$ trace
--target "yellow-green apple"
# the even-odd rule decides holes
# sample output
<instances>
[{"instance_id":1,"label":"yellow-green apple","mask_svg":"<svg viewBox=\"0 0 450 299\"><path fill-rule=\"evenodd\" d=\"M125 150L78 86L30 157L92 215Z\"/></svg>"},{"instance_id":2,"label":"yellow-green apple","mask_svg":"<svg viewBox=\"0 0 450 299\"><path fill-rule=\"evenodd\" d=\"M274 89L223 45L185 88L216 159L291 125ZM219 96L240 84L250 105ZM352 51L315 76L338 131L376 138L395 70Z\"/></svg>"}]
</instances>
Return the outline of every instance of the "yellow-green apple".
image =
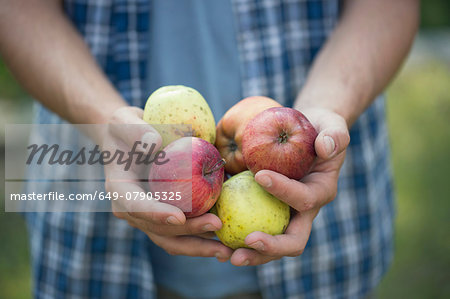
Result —
<instances>
[{"instance_id":1,"label":"yellow-green apple","mask_svg":"<svg viewBox=\"0 0 450 299\"><path fill-rule=\"evenodd\" d=\"M233 249L244 247L248 247L245 243L245 239L247 235L255 231L259 231L273 235L282 234L288 226L290 215L290 210L289 206L266 191L255 181L253 174L249 171L244 171L228 179L223 185L221 194L212 211L220 218L223 224L221 229L215 232L223 244Z\"/></svg>"},{"instance_id":2,"label":"yellow-green apple","mask_svg":"<svg viewBox=\"0 0 450 299\"><path fill-rule=\"evenodd\" d=\"M266 169L278 172L292 179L299 180L309 172L314 162L316 156L314 145L317 133L313 126L303 114L297 110L283 107L281 108L270 108L260 113L251 120L247 125L244 131L242 141L242 147L244 159L247 166L255 175L259 170Z\"/></svg>"},{"instance_id":3,"label":"yellow-green apple","mask_svg":"<svg viewBox=\"0 0 450 299\"><path fill-rule=\"evenodd\" d=\"M174 141L165 148L162 153L165 153L164 159L158 159L164 163L152 164L149 174L149 184L152 195L155 198L159 197L160 201L173 205L181 209L185 213L186 217L195 217L203 214L210 210L219 197L224 177L224 170L223 166L225 162L221 157L217 149L210 143L200 138L194 137L184 137Z\"/></svg>"},{"instance_id":4,"label":"yellow-green apple","mask_svg":"<svg viewBox=\"0 0 450 299\"><path fill-rule=\"evenodd\" d=\"M216 135L214 117L209 106L206 101L200 93L192 88L180 85L165 86L158 89L151 94L146 103L144 111L143 120L150 124L156 125L154 129L158 130L163 139L163 147L176 139L186 136L193 136L201 138L213 144L214 144ZM188 126L156 126L159 125L186 125Z\"/></svg>"},{"instance_id":5,"label":"yellow-green apple","mask_svg":"<svg viewBox=\"0 0 450 299\"><path fill-rule=\"evenodd\" d=\"M266 109L274 107L282 107L279 103L270 98L262 96L251 96L240 101L228 110L218 124L216 130L216 142L215 144L222 156L227 162L224 169L231 174L235 174L243 171L247 169L243 158L241 145L242 135L247 123L255 116Z\"/></svg>"}]
</instances>

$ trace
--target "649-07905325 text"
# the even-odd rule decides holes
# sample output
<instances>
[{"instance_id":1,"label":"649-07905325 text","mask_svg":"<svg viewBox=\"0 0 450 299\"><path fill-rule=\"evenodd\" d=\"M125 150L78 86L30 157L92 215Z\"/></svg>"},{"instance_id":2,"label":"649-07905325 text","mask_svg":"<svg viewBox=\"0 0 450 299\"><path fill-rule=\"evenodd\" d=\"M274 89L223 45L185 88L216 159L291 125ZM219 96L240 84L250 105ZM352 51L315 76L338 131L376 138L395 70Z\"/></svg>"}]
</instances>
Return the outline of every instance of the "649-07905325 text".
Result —
<instances>
[{"instance_id":1,"label":"649-07905325 text","mask_svg":"<svg viewBox=\"0 0 450 299\"><path fill-rule=\"evenodd\" d=\"M95 191L94 193L70 193L66 194L61 192L55 192L51 191L46 193L38 193L34 192L30 193L10 193L10 201L94 201L98 200L102 201L129 200L145 200L168 201L178 201L182 199L182 195L180 191L174 192L170 191L146 192L140 192L136 191L132 192L127 192L124 194L120 194L116 192Z\"/></svg>"}]
</instances>

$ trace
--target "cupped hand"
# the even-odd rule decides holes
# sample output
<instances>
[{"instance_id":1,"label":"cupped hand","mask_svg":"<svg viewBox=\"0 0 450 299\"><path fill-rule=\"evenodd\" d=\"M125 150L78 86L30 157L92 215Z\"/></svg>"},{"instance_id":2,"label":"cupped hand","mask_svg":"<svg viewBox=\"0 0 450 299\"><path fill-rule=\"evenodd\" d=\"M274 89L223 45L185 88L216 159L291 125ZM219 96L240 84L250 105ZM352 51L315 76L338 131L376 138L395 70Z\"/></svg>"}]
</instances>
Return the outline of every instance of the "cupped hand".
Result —
<instances>
[{"instance_id":1,"label":"cupped hand","mask_svg":"<svg viewBox=\"0 0 450 299\"><path fill-rule=\"evenodd\" d=\"M115 216L126 221L132 226L146 233L151 240L170 254L209 257L215 257L220 261L227 261L232 254L232 250L215 240L211 240L213 232L221 228L222 223L216 215L208 213L198 217L187 219L180 209L166 203L154 200L129 200L125 198L135 198L137 194L147 194L148 166L134 163L126 170L126 164L111 163L105 165L106 191L116 195L117 200L112 201L112 209ZM105 136L102 143L102 148L111 152L118 150L127 153L134 147L139 154L150 155L155 153L161 145L161 136L153 127L142 120L143 110L136 107L123 107L116 110L110 119L107 127L104 131Z\"/></svg>"},{"instance_id":2,"label":"cupped hand","mask_svg":"<svg viewBox=\"0 0 450 299\"><path fill-rule=\"evenodd\" d=\"M350 140L347 124L341 116L330 110L319 108L311 108L300 111L310 120L318 133L315 143L315 150L317 154L317 159L309 174L299 181L294 180L275 172L267 170L262 170L255 174L255 180L269 192L289 205L294 210L289 224L284 234L274 236L261 232L253 232L246 237L245 243L253 249L240 248L236 250L231 257L231 263L237 266L263 264L287 256L297 256L302 254L309 238L313 221L321 207L332 201L335 197L337 192L337 185L340 169L344 161L346 149Z\"/></svg>"}]
</instances>

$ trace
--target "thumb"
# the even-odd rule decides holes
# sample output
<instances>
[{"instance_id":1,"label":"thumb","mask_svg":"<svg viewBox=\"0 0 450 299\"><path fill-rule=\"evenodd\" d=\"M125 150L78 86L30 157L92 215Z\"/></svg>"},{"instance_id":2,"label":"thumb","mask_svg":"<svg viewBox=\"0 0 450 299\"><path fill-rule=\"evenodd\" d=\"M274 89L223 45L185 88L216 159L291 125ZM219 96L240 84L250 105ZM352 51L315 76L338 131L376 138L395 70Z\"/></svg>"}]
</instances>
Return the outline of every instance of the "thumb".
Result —
<instances>
[{"instance_id":1,"label":"thumb","mask_svg":"<svg viewBox=\"0 0 450 299\"><path fill-rule=\"evenodd\" d=\"M334 157L344 151L350 142L350 138L346 123L344 119L340 117L330 117L327 122L321 124L320 128L319 126L320 131L315 141L315 149L317 154L319 158L326 160L330 159Z\"/></svg>"},{"instance_id":2,"label":"thumb","mask_svg":"<svg viewBox=\"0 0 450 299\"><path fill-rule=\"evenodd\" d=\"M347 123L342 116L330 110L321 108L310 108L302 111L308 118L315 127L318 134L315 140L315 150L318 157L324 160L328 160L343 152L347 147L350 141L350 138Z\"/></svg>"},{"instance_id":3,"label":"thumb","mask_svg":"<svg viewBox=\"0 0 450 299\"><path fill-rule=\"evenodd\" d=\"M319 158L326 160L331 159L345 150L349 143L350 139L349 135L348 130L344 130L340 128L329 128L320 132L317 137L315 141L315 149L317 154Z\"/></svg>"},{"instance_id":4,"label":"thumb","mask_svg":"<svg viewBox=\"0 0 450 299\"><path fill-rule=\"evenodd\" d=\"M160 148L163 140L157 130L142 119L143 110L136 107L123 107L116 110L113 115L111 121L108 126L111 133L117 138L121 140L126 144L128 148L132 148L136 142L141 142L137 149L142 152L147 154L153 143L155 146L154 151Z\"/></svg>"}]
</instances>

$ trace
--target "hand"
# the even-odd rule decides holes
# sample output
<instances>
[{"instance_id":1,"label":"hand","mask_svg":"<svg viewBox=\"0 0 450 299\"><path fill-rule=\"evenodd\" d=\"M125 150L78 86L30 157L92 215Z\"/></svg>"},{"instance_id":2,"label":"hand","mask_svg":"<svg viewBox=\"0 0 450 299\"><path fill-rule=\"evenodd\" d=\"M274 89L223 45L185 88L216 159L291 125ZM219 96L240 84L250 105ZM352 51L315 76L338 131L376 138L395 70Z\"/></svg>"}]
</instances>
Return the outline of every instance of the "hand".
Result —
<instances>
[{"instance_id":1,"label":"hand","mask_svg":"<svg viewBox=\"0 0 450 299\"><path fill-rule=\"evenodd\" d=\"M132 226L146 233L151 240L170 254L194 256L215 257L220 261L227 261L233 251L219 242L209 239L214 236L213 231L220 229L222 224L219 218L215 215L208 213L196 218L187 219L182 211L174 206L154 200L137 201L131 200L125 200L127 194L135 194L132 192L147 192L148 168L133 162L127 171L124 164L112 163L105 166L106 181L105 186L107 192L115 192L123 198L113 201L113 212L116 217L126 220ZM118 149L126 153L130 151L138 140L143 142L135 148L142 154L150 154L149 148L152 144L156 144L153 154L161 145L161 136L154 128L142 120L143 110L136 107L123 107L116 110L109 121L108 127L104 132L103 149L113 153ZM143 146L145 142L147 146Z\"/></svg>"},{"instance_id":2,"label":"hand","mask_svg":"<svg viewBox=\"0 0 450 299\"><path fill-rule=\"evenodd\" d=\"M254 249L241 248L236 250L231 257L231 263L237 266L263 264L287 256L297 256L302 254L309 238L313 221L321 207L333 200L337 192L337 183L340 169L344 161L346 148L350 140L346 122L341 116L329 110L318 108L312 108L302 111L312 123L319 134L315 141L315 149L318 156L311 172L300 181L290 179L281 174L267 170L261 170L255 176L255 180L269 192L292 207L294 211L289 224L284 234L274 236L261 232L253 232L246 237L245 243Z\"/></svg>"}]
</instances>

